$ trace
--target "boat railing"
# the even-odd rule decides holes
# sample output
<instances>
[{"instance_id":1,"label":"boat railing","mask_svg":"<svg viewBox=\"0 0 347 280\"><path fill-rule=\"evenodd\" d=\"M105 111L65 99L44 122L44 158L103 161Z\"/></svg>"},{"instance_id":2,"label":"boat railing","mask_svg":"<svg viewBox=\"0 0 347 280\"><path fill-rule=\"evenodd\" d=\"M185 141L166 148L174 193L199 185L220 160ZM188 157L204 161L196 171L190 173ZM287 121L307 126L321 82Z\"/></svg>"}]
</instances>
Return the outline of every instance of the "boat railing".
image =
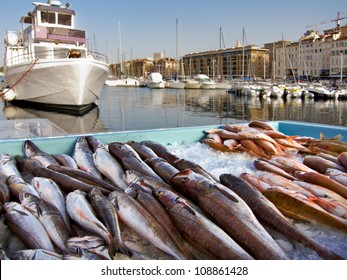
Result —
<instances>
[{"instance_id":1,"label":"boat railing","mask_svg":"<svg viewBox=\"0 0 347 280\"><path fill-rule=\"evenodd\" d=\"M42 51L38 51L14 56L6 61L6 65L9 66L26 63L31 63L36 59L43 60L47 60L70 59L88 59L100 61L105 63L109 62L106 56L100 53L76 48L77 49L68 49L50 49Z\"/></svg>"}]
</instances>

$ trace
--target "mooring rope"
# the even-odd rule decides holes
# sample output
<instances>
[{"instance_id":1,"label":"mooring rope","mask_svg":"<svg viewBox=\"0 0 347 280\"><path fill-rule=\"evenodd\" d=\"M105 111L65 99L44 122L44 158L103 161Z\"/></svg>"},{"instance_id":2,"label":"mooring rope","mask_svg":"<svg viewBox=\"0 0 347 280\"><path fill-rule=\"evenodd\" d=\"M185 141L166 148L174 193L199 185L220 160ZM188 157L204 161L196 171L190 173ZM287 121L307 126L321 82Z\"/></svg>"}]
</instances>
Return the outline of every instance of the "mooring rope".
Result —
<instances>
[{"instance_id":1,"label":"mooring rope","mask_svg":"<svg viewBox=\"0 0 347 280\"><path fill-rule=\"evenodd\" d=\"M1 97L11 90L26 76L31 70L38 60L40 58L36 58L35 60L22 76L18 79L16 83L15 83L5 91L4 91L0 93L0 97Z\"/></svg>"}]
</instances>

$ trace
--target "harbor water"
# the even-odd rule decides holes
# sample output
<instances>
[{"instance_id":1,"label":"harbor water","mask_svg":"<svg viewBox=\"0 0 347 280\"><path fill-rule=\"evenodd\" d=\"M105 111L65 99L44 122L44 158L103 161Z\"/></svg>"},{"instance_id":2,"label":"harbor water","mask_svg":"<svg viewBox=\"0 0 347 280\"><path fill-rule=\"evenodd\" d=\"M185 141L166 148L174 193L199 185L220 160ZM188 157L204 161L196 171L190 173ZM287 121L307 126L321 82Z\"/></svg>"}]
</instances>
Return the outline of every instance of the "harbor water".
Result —
<instances>
[{"instance_id":1,"label":"harbor water","mask_svg":"<svg viewBox=\"0 0 347 280\"><path fill-rule=\"evenodd\" d=\"M73 114L56 112L51 110L44 110L40 108L24 107L2 102L0 120L47 119L67 133L74 134L164 128L201 126L202 125L215 125L248 121L257 119L274 121L281 120L289 120L327 124L342 126L347 126L347 100L315 100L311 98L302 99L298 98L291 98L286 100L282 98L263 98L237 95L221 90L210 90L194 89L190 90L178 89L154 89L138 87L110 87L104 86L98 104L94 108L82 115L77 116ZM8 133L0 137L9 139Z\"/></svg>"}]
</instances>

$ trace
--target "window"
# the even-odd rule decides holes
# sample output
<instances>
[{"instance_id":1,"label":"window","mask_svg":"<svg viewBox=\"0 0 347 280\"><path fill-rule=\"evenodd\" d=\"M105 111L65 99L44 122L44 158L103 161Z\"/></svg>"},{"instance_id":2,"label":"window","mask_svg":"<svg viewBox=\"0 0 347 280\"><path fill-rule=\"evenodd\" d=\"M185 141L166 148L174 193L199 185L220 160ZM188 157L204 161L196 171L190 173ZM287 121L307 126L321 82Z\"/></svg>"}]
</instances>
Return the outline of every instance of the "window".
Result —
<instances>
[{"instance_id":1,"label":"window","mask_svg":"<svg viewBox=\"0 0 347 280\"><path fill-rule=\"evenodd\" d=\"M49 12L41 12L41 21L42 23L46 23L55 24L56 23L55 18L55 13Z\"/></svg>"},{"instance_id":2,"label":"window","mask_svg":"<svg viewBox=\"0 0 347 280\"><path fill-rule=\"evenodd\" d=\"M71 15L59 14L58 15L58 24L62 25L71 26Z\"/></svg>"}]
</instances>

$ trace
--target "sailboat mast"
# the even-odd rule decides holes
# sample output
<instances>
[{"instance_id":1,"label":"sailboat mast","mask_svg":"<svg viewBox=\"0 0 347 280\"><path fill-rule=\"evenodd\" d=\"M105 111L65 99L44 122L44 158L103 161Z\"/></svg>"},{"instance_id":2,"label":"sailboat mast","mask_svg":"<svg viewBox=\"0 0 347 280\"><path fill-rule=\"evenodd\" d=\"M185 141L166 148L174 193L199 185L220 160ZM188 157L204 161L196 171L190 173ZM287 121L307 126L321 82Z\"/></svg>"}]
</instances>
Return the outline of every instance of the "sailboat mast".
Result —
<instances>
[{"instance_id":1,"label":"sailboat mast","mask_svg":"<svg viewBox=\"0 0 347 280\"><path fill-rule=\"evenodd\" d=\"M179 34L178 36L179 30L179 19L177 16L176 21L176 58L175 69L177 74L178 72L178 68L179 64L178 66L179 58Z\"/></svg>"},{"instance_id":2,"label":"sailboat mast","mask_svg":"<svg viewBox=\"0 0 347 280\"><path fill-rule=\"evenodd\" d=\"M244 40L245 34L245 30L243 27L243 32L242 47L242 78L241 76L242 80L244 77L244 73L245 69L244 64L245 60L244 62L245 51Z\"/></svg>"},{"instance_id":3,"label":"sailboat mast","mask_svg":"<svg viewBox=\"0 0 347 280\"><path fill-rule=\"evenodd\" d=\"M121 76L123 73L123 61L122 44L121 28L121 24L119 20L118 22L118 26L119 36L119 54L120 66Z\"/></svg>"}]
</instances>

